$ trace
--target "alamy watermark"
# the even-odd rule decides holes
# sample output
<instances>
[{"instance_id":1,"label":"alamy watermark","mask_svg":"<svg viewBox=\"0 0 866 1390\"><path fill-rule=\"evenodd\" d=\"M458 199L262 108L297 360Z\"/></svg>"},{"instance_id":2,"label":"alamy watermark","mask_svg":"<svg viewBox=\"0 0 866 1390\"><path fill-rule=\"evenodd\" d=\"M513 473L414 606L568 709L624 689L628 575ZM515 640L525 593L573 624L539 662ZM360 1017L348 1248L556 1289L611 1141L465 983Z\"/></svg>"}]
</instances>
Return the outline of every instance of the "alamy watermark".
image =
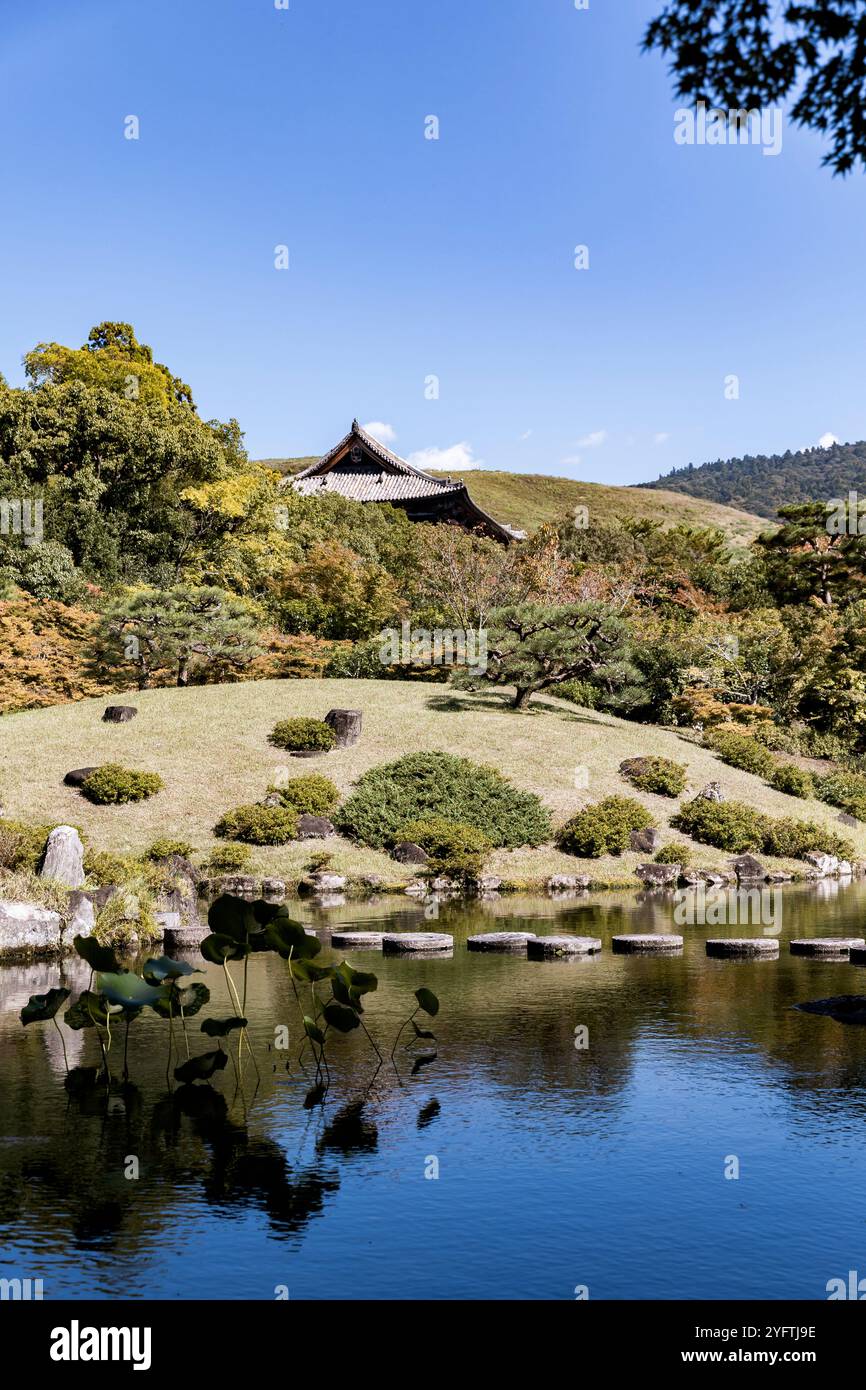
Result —
<instances>
[{"instance_id":1,"label":"alamy watermark","mask_svg":"<svg viewBox=\"0 0 866 1390\"><path fill-rule=\"evenodd\" d=\"M380 633L381 642L379 654L383 666L398 665L420 667L443 666L462 666L479 675L487 670L487 633L485 629L433 629L413 628L408 620L404 620L399 630L395 628L385 629Z\"/></svg>"},{"instance_id":2,"label":"alamy watermark","mask_svg":"<svg viewBox=\"0 0 866 1390\"><path fill-rule=\"evenodd\" d=\"M14 535L23 537L25 545L34 546L40 544L43 538L43 502L42 498L33 500L26 498L0 498L0 536Z\"/></svg>"},{"instance_id":3,"label":"alamy watermark","mask_svg":"<svg viewBox=\"0 0 866 1390\"><path fill-rule=\"evenodd\" d=\"M674 114L674 141L680 145L750 145L761 146L763 156L776 156L781 153L783 141L784 113L780 107L724 110L710 107L702 100L693 108L678 108Z\"/></svg>"},{"instance_id":4,"label":"alamy watermark","mask_svg":"<svg viewBox=\"0 0 866 1390\"><path fill-rule=\"evenodd\" d=\"M709 888L701 883L693 889L680 889L675 893L674 920L677 925L744 925L761 926L765 936L779 935L782 925L782 891L777 888Z\"/></svg>"}]
</instances>

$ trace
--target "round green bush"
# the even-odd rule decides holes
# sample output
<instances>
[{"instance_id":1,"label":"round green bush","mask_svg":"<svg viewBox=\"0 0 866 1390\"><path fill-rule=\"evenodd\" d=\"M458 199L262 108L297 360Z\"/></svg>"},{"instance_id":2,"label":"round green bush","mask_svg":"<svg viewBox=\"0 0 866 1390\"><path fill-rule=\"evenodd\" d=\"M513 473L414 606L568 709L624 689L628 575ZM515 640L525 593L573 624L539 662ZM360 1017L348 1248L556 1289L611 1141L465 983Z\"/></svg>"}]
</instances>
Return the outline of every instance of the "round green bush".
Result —
<instances>
[{"instance_id":1,"label":"round green bush","mask_svg":"<svg viewBox=\"0 0 866 1390\"><path fill-rule=\"evenodd\" d=\"M672 797L679 797L686 786L687 776L687 766L657 755L625 760L620 766L620 772L637 790Z\"/></svg>"},{"instance_id":2,"label":"round green bush","mask_svg":"<svg viewBox=\"0 0 866 1390\"><path fill-rule=\"evenodd\" d=\"M297 813L290 807L270 807L257 804L250 804L241 806L224 814L214 829L214 834L221 838L241 841L247 844L264 845L274 845L283 844L295 838L297 831Z\"/></svg>"},{"instance_id":3,"label":"round green bush","mask_svg":"<svg viewBox=\"0 0 866 1390\"><path fill-rule=\"evenodd\" d=\"M654 817L642 804L631 798L612 796L583 809L562 826L557 836L557 845L563 852L586 858L597 858L607 854L619 855L629 847L630 832L654 826Z\"/></svg>"},{"instance_id":4,"label":"round green bush","mask_svg":"<svg viewBox=\"0 0 866 1390\"><path fill-rule=\"evenodd\" d=\"M763 847L765 852L778 857L803 858L807 852L815 851L849 860L854 857L855 850L852 841L814 822L801 821L794 818L780 818L770 823Z\"/></svg>"},{"instance_id":5,"label":"round green bush","mask_svg":"<svg viewBox=\"0 0 866 1390\"><path fill-rule=\"evenodd\" d=\"M399 840L418 844L427 852L429 867L432 872L456 878L475 878L481 873L485 857L492 848L485 835L475 827L441 817L428 817L405 823L398 834Z\"/></svg>"},{"instance_id":6,"label":"round green bush","mask_svg":"<svg viewBox=\"0 0 866 1390\"><path fill-rule=\"evenodd\" d=\"M655 862L662 864L678 863L685 867L691 863L693 856L692 848L684 842L671 842L659 850L654 857Z\"/></svg>"},{"instance_id":7,"label":"round green bush","mask_svg":"<svg viewBox=\"0 0 866 1390\"><path fill-rule=\"evenodd\" d=\"M770 785L777 791L803 799L812 799L815 795L815 780L809 772L792 764L783 764L776 767L769 778Z\"/></svg>"},{"instance_id":8,"label":"round green bush","mask_svg":"<svg viewBox=\"0 0 866 1390\"><path fill-rule=\"evenodd\" d=\"M274 746L291 751L329 751L335 746L336 736L332 728L322 720L306 717L295 717L278 722L270 735L270 741Z\"/></svg>"},{"instance_id":9,"label":"round green bush","mask_svg":"<svg viewBox=\"0 0 866 1390\"><path fill-rule=\"evenodd\" d=\"M49 825L30 825L4 817L0 822L0 869L12 871L24 870L35 872L44 853L47 841L53 827Z\"/></svg>"},{"instance_id":10,"label":"round green bush","mask_svg":"<svg viewBox=\"0 0 866 1390\"><path fill-rule=\"evenodd\" d=\"M166 837L155 840L146 852L144 858L150 861L157 862L174 857L189 858L193 851L193 846L187 842L179 840L174 840Z\"/></svg>"},{"instance_id":11,"label":"round green bush","mask_svg":"<svg viewBox=\"0 0 866 1390\"><path fill-rule=\"evenodd\" d=\"M118 764L106 764L99 767L86 779L81 788L83 794L92 802L103 805L128 803L146 799L162 790L164 783L159 774L129 770Z\"/></svg>"},{"instance_id":12,"label":"round green bush","mask_svg":"<svg viewBox=\"0 0 866 1390\"><path fill-rule=\"evenodd\" d=\"M859 773L846 771L841 769L816 779L816 794L819 799L848 813L860 820L866 820L866 777Z\"/></svg>"},{"instance_id":13,"label":"round green bush","mask_svg":"<svg viewBox=\"0 0 866 1390\"><path fill-rule=\"evenodd\" d=\"M721 760L731 766L765 778L769 777L775 766L775 760L767 748L749 736L730 733L720 733L705 739L705 746L716 753Z\"/></svg>"},{"instance_id":14,"label":"round green bush","mask_svg":"<svg viewBox=\"0 0 866 1390\"><path fill-rule=\"evenodd\" d=\"M307 814L319 816L328 816L337 806L340 796L339 790L331 780L321 774L315 773L291 779L281 785L268 787L268 794L278 794L284 805L293 808L300 814Z\"/></svg>"},{"instance_id":15,"label":"round green bush","mask_svg":"<svg viewBox=\"0 0 866 1390\"><path fill-rule=\"evenodd\" d=\"M697 797L684 805L671 820L671 826L690 836L694 840L737 854L763 848L770 819L745 804L736 802L714 802L701 797Z\"/></svg>"},{"instance_id":16,"label":"round green bush","mask_svg":"<svg viewBox=\"0 0 866 1390\"><path fill-rule=\"evenodd\" d=\"M443 752L411 753L392 763L371 769L360 778L354 791L337 814L336 827L355 840L375 848L386 848L398 840L401 829L410 821L431 816L445 817L481 830L493 847L538 846L552 836L549 813L537 795L515 788L498 770Z\"/></svg>"},{"instance_id":17,"label":"round green bush","mask_svg":"<svg viewBox=\"0 0 866 1390\"><path fill-rule=\"evenodd\" d=\"M212 874L222 874L241 873L248 869L252 862L252 852L247 845L239 843L229 843L213 850L208 858L206 867L208 872Z\"/></svg>"}]
</instances>

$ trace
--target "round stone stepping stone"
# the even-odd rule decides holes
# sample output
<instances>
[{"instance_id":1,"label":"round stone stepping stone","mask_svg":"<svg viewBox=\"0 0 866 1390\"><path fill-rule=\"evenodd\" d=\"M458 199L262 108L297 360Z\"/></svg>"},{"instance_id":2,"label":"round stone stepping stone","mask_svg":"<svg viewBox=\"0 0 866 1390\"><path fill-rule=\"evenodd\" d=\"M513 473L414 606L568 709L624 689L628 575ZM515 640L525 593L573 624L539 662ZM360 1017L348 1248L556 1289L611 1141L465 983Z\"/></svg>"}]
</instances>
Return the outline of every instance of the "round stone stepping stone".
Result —
<instances>
[{"instance_id":1,"label":"round stone stepping stone","mask_svg":"<svg viewBox=\"0 0 866 1390\"><path fill-rule=\"evenodd\" d=\"M537 960L556 959L593 954L601 951L602 945L600 939L575 936L542 936L528 939L526 943L528 958Z\"/></svg>"},{"instance_id":2,"label":"round stone stepping stone","mask_svg":"<svg viewBox=\"0 0 866 1390\"><path fill-rule=\"evenodd\" d=\"M847 957L852 949L862 948L866 951L866 938L813 938L792 940L789 944L791 954L815 957Z\"/></svg>"},{"instance_id":3,"label":"round stone stepping stone","mask_svg":"<svg viewBox=\"0 0 866 1390\"><path fill-rule=\"evenodd\" d=\"M522 953L526 951L528 941L535 939L535 934L527 932L501 932L475 935L468 938L466 943L468 951L485 952L518 952Z\"/></svg>"},{"instance_id":4,"label":"round stone stepping stone","mask_svg":"<svg viewBox=\"0 0 866 1390\"><path fill-rule=\"evenodd\" d=\"M683 946L683 936L671 934L626 934L614 936L612 940L612 948L615 953L665 953L670 954L681 950Z\"/></svg>"},{"instance_id":5,"label":"round stone stepping stone","mask_svg":"<svg viewBox=\"0 0 866 1390\"><path fill-rule=\"evenodd\" d=\"M732 938L724 939L706 940L706 955L716 957L776 957L779 953L779 943L777 939L769 938Z\"/></svg>"},{"instance_id":6,"label":"round stone stepping stone","mask_svg":"<svg viewBox=\"0 0 866 1390\"><path fill-rule=\"evenodd\" d=\"M166 948L187 948L196 947L211 933L210 926L180 925L178 916L178 925L166 925L164 933L164 944ZM167 916L176 914L164 914Z\"/></svg>"},{"instance_id":7,"label":"round stone stepping stone","mask_svg":"<svg viewBox=\"0 0 866 1390\"><path fill-rule=\"evenodd\" d=\"M382 945L384 953L431 953L453 950L453 935L441 933L382 933Z\"/></svg>"},{"instance_id":8,"label":"round stone stepping stone","mask_svg":"<svg viewBox=\"0 0 866 1390\"><path fill-rule=\"evenodd\" d=\"M349 932L333 931L331 937L331 945L338 948L355 949L381 950L383 946L383 932Z\"/></svg>"}]
</instances>

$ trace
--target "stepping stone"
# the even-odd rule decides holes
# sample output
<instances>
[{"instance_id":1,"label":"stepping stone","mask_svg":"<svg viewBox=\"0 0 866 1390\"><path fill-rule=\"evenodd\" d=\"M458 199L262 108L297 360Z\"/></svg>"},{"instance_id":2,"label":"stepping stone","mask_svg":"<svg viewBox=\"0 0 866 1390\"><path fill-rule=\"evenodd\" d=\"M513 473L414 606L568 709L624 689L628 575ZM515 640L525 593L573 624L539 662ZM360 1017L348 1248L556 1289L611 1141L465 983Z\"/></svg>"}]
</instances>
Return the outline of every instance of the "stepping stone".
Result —
<instances>
[{"instance_id":1,"label":"stepping stone","mask_svg":"<svg viewBox=\"0 0 866 1390\"><path fill-rule=\"evenodd\" d=\"M847 958L851 949L863 948L866 952L866 941L862 938L813 938L792 940L789 944L791 954L818 957L828 957Z\"/></svg>"},{"instance_id":2,"label":"stepping stone","mask_svg":"<svg viewBox=\"0 0 866 1390\"><path fill-rule=\"evenodd\" d=\"M859 965L866 965L866 945L862 946L852 946L850 947L849 958L850 962Z\"/></svg>"},{"instance_id":3,"label":"stepping stone","mask_svg":"<svg viewBox=\"0 0 866 1390\"><path fill-rule=\"evenodd\" d=\"M331 945L338 948L355 949L381 950L383 946L383 932L342 932L334 931L331 936Z\"/></svg>"},{"instance_id":4,"label":"stepping stone","mask_svg":"<svg viewBox=\"0 0 866 1390\"><path fill-rule=\"evenodd\" d=\"M181 948L198 947L203 940L211 933L209 926L179 925L166 925L164 933L164 944L166 948Z\"/></svg>"},{"instance_id":5,"label":"stepping stone","mask_svg":"<svg viewBox=\"0 0 866 1390\"><path fill-rule=\"evenodd\" d=\"M528 958L536 960L556 959L593 954L602 951L601 939L575 936L545 936L541 937L529 938L526 943Z\"/></svg>"},{"instance_id":6,"label":"stepping stone","mask_svg":"<svg viewBox=\"0 0 866 1390\"><path fill-rule=\"evenodd\" d=\"M669 954L677 952L683 948L683 936L671 934L626 934L612 937L612 948L615 953L665 953Z\"/></svg>"},{"instance_id":7,"label":"stepping stone","mask_svg":"<svg viewBox=\"0 0 866 1390\"><path fill-rule=\"evenodd\" d=\"M526 932L502 932L476 935L468 938L466 943L468 951L483 952L496 952L525 953L528 941L535 939L535 934Z\"/></svg>"},{"instance_id":8,"label":"stepping stone","mask_svg":"<svg viewBox=\"0 0 866 1390\"><path fill-rule=\"evenodd\" d=\"M706 941L706 955L716 957L777 957L779 953L779 943L777 939L769 938L732 938L728 939L712 939Z\"/></svg>"},{"instance_id":9,"label":"stepping stone","mask_svg":"<svg viewBox=\"0 0 866 1390\"><path fill-rule=\"evenodd\" d=\"M453 951L453 935L441 933L425 933L421 934L405 933L382 933L382 946L385 953L429 953Z\"/></svg>"}]
</instances>

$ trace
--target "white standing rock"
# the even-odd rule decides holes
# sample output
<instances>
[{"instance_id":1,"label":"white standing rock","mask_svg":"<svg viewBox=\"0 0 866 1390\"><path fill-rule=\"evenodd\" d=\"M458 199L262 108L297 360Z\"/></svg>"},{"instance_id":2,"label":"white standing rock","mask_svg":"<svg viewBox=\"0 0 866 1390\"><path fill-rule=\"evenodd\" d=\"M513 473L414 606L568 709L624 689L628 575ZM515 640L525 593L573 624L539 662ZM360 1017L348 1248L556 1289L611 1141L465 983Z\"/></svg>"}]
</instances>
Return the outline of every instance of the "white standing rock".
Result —
<instances>
[{"instance_id":1,"label":"white standing rock","mask_svg":"<svg viewBox=\"0 0 866 1390\"><path fill-rule=\"evenodd\" d=\"M49 836L42 864L38 872L40 877L54 880L72 889L81 887L86 879L83 865L84 849L78 832L74 827L61 825L52 830Z\"/></svg>"}]
</instances>

